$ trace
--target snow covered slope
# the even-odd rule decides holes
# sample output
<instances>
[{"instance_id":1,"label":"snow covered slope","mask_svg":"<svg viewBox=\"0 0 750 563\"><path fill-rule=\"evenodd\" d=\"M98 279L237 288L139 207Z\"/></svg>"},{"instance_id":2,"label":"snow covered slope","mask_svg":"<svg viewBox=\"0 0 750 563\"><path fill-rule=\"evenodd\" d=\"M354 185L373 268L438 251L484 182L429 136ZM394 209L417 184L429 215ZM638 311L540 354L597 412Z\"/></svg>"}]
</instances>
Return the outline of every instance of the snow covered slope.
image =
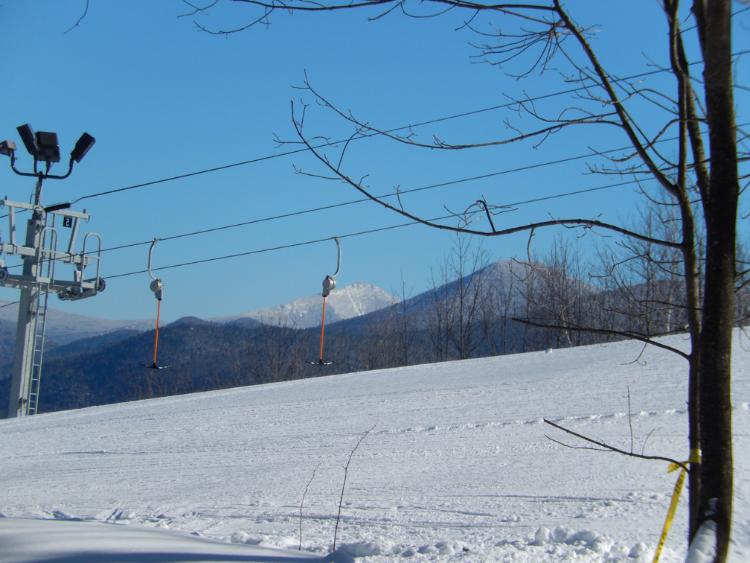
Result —
<instances>
[{"instance_id":1,"label":"snow covered slope","mask_svg":"<svg viewBox=\"0 0 750 563\"><path fill-rule=\"evenodd\" d=\"M300 501L307 486L301 520L303 548L323 555L331 545L346 461L358 440L372 427L351 460L338 533L339 556L361 556L367 561L419 560L492 561L651 561L675 480L664 463L625 458L614 454L565 448L545 438L545 433L567 442L571 440L541 423L542 416L629 450L631 422L637 451L686 459L686 364L664 350L625 341L614 344L327 377L71 411L0 422L0 511L5 517L69 520L73 518L173 530L227 543L296 549L300 540ZM750 340L736 335L733 382L736 467L733 562L750 561ZM685 557L685 501L683 497L662 561L680 561ZM15 520L0 520L0 540L8 537ZM628 417L627 392L631 393L632 417ZM670 343L684 345L684 339L675 336Z\"/></svg>"},{"instance_id":2,"label":"snow covered slope","mask_svg":"<svg viewBox=\"0 0 750 563\"><path fill-rule=\"evenodd\" d=\"M107 563L122 562L155 563L176 562L204 563L257 561L293 563L309 563L322 561L322 557L298 552L290 552L253 546L214 542L188 534L131 526L127 527L74 520L53 520L7 519L0 524L0 561L18 563Z\"/></svg>"},{"instance_id":3,"label":"snow covered slope","mask_svg":"<svg viewBox=\"0 0 750 563\"><path fill-rule=\"evenodd\" d=\"M353 318L384 308L397 302L396 298L384 290L374 285L363 283L355 283L347 286L335 288L327 299L327 308L326 315L327 323ZM256 320L266 324L302 329L320 325L322 297L318 294L294 300L289 303L266 309L245 313L238 317L212 319L221 322L246 318Z\"/></svg>"}]
</instances>

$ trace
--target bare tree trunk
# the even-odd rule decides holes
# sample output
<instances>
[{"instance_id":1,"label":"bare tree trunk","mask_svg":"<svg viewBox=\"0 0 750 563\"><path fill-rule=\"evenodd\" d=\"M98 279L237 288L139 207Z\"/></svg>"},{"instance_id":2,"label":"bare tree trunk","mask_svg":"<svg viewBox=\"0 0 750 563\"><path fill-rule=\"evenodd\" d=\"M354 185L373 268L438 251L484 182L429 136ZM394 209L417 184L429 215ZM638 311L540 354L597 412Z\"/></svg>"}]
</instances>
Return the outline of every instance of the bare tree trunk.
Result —
<instances>
[{"instance_id":1,"label":"bare tree trunk","mask_svg":"<svg viewBox=\"0 0 750 563\"><path fill-rule=\"evenodd\" d=\"M701 345L700 425L703 460L701 466L701 496L699 522L714 520L717 527L717 548L716 561L726 561L731 525L733 486L733 465L731 411L731 360L734 299L736 225L739 190L731 64L731 4L729 0L695 0L694 11L698 20L704 59L704 77L710 145L710 190L703 202L707 224L705 289L703 323L700 337Z\"/></svg>"}]
</instances>

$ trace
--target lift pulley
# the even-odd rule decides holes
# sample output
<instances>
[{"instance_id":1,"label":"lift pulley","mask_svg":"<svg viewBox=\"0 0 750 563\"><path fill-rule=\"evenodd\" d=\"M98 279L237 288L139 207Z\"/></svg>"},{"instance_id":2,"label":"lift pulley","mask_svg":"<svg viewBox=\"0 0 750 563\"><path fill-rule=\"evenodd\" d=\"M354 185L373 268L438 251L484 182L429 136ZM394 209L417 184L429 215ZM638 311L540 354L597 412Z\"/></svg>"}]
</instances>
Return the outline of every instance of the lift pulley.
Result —
<instances>
[{"instance_id":1,"label":"lift pulley","mask_svg":"<svg viewBox=\"0 0 750 563\"><path fill-rule=\"evenodd\" d=\"M325 276L322 285L322 313L320 339L319 352L319 359L315 362L310 362L314 365L324 366L325 365L330 365L334 362L324 360L325 329L326 307L327 299L331 292L336 286L336 277L339 273L341 264L341 249L340 242L338 237L333 237L337 248L337 260L335 272Z\"/></svg>"},{"instance_id":2,"label":"lift pulley","mask_svg":"<svg viewBox=\"0 0 750 563\"><path fill-rule=\"evenodd\" d=\"M159 365L157 359L159 336L160 312L161 303L163 296L164 284L162 280L154 276L152 270L152 257L153 249L159 239L154 238L149 248L148 255L147 271L151 281L149 287L153 293L156 300L157 306L153 354L153 360L151 364L146 364L145 367L158 370L165 369L169 366L166 365Z\"/></svg>"}]
</instances>

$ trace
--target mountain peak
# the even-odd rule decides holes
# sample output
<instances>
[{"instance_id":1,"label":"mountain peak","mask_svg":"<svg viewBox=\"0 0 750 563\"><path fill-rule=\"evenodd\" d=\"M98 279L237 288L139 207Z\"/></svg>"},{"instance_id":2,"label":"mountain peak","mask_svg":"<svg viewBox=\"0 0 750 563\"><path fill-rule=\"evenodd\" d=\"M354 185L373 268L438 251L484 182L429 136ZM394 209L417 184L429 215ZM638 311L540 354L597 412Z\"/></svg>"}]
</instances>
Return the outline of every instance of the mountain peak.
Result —
<instances>
[{"instance_id":1,"label":"mountain peak","mask_svg":"<svg viewBox=\"0 0 750 563\"><path fill-rule=\"evenodd\" d=\"M395 303L399 300L378 286L362 282L355 282L348 285L338 287L332 291L327 300L327 307L326 311L327 323L358 317L389 306ZM288 303L277 306L244 313L236 317L220 319L222 321L235 321L239 319L252 319L269 325L284 326L295 328L308 328L319 324L321 319L321 295L317 294L294 300Z\"/></svg>"}]
</instances>

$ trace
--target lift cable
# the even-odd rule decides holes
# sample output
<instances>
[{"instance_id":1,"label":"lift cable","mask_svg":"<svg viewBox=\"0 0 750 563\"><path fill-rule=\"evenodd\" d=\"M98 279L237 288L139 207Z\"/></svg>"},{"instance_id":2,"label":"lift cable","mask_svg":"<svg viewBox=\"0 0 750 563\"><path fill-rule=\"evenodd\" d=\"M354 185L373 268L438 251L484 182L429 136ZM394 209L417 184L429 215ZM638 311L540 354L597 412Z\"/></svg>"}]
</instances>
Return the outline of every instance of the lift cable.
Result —
<instances>
[{"instance_id":1,"label":"lift cable","mask_svg":"<svg viewBox=\"0 0 750 563\"><path fill-rule=\"evenodd\" d=\"M325 241L329 241L333 238L329 236L321 238L247 251L174 264L153 269L153 271L159 271L224 260L251 255L266 253L321 243ZM362 236L420 224L420 221L411 221L403 223L365 230L336 236L342 239ZM653 180L649 178L641 181L633 180L602 186L580 190L577 193L583 193L629 185L641 184ZM497 206L499 208L512 208L523 204L552 199L562 196L558 194ZM108 280L146 273L145 269L106 276ZM455 218L459 215L453 213L425 220L432 222ZM485 209L470 211L461 215L472 216L478 213L485 214Z\"/></svg>"},{"instance_id":2,"label":"lift cable","mask_svg":"<svg viewBox=\"0 0 750 563\"><path fill-rule=\"evenodd\" d=\"M375 196L380 199L391 197L399 197L406 194L438 189L469 182L481 180L545 167L623 151L630 148L626 146L600 151L594 151L554 160L541 162L483 174L460 178L414 188L404 189ZM276 215L254 219L172 235L160 237L161 241L167 241L207 234L240 227L294 217L339 208L371 201L371 198L363 197L354 200L283 213ZM508 206L517 206L549 200L561 198L618 187L623 183L617 183L597 187L564 192L508 204ZM150 240L132 242L105 248L101 252L108 252L127 249L139 246L144 246L152 242ZM658 140L658 144L673 141L678 137L671 137ZM7 267L11 269L20 267L20 264Z\"/></svg>"},{"instance_id":3,"label":"lift cable","mask_svg":"<svg viewBox=\"0 0 750 563\"><path fill-rule=\"evenodd\" d=\"M499 176L583 159L588 157L620 152L630 147L619 147L602 151L595 151L550 161L543 162L467 177L451 180L414 188L401 190L375 196L380 199L399 196L405 194L437 189L468 182L491 178ZM364 197L358 199L265 217L161 237L160 240L166 241L202 235L225 230L318 212L352 205L370 201L370 198ZM496 206L501 208L519 206L615 188L625 185L635 184L639 181L627 181L558 193ZM127 249L151 244L151 240L127 243L103 249L100 252L108 252ZM678 137L672 137L658 140L658 143L673 141ZM22 264L8 265L8 269L18 268ZM640 182L644 182L651 179L644 179ZM739 127L747 125L742 123Z\"/></svg>"},{"instance_id":4,"label":"lift cable","mask_svg":"<svg viewBox=\"0 0 750 563\"><path fill-rule=\"evenodd\" d=\"M83 195L73 200L72 204L85 200L157 185L173 181L207 174L302 153L311 150L305 146L297 149L261 156L246 160L194 171L126 186ZM314 146L315 149L333 146L348 142L370 138L401 131L473 116L518 105L518 100L504 103L436 118L379 131L365 133L353 139L345 139L325 142ZM535 102L560 96L589 90L591 86L579 86L527 98L523 102ZM659 68L619 78L614 78L610 81L615 84L668 72L668 68ZM744 50L731 54L735 57L750 54L750 50ZM700 61L689 63L689 66L699 65Z\"/></svg>"}]
</instances>

